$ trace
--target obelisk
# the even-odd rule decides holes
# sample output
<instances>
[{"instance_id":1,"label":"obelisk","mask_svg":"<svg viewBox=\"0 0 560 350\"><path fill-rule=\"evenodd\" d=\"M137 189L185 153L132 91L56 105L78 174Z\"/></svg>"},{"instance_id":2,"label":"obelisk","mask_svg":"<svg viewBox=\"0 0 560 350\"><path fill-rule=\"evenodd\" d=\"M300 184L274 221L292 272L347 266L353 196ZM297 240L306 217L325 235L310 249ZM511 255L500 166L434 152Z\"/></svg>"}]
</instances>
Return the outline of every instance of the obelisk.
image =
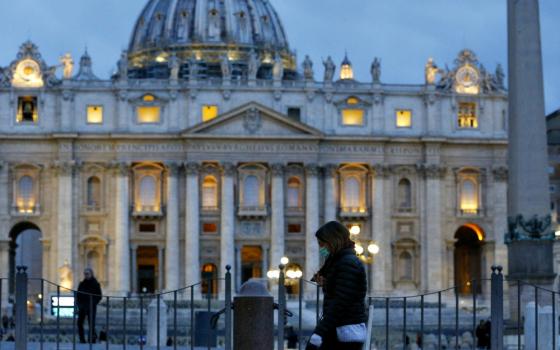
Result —
<instances>
[{"instance_id":1,"label":"obelisk","mask_svg":"<svg viewBox=\"0 0 560 350\"><path fill-rule=\"evenodd\" d=\"M551 224L546 126L545 121L543 76L539 12L539 0L507 0L508 16L509 101L509 140L508 163L509 168L508 191L508 230L505 238L508 245L508 276L510 280L511 317L517 320L517 283L511 280L521 280L544 287L551 288L554 279L552 249L554 236ZM522 288L521 295L523 306L534 298L533 288Z\"/></svg>"}]
</instances>

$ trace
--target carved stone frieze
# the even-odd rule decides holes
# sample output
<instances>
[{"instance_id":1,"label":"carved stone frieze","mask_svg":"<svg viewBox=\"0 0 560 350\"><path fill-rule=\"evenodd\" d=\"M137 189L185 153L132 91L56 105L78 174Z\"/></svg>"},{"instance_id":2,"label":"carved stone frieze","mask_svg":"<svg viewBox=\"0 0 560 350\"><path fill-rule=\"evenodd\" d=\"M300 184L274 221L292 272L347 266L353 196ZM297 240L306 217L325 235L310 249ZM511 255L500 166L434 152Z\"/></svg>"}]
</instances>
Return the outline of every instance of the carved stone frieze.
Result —
<instances>
[{"instance_id":1,"label":"carved stone frieze","mask_svg":"<svg viewBox=\"0 0 560 350\"><path fill-rule=\"evenodd\" d=\"M262 117L258 109L254 108L250 108L246 113L244 117L243 125L246 131L250 134L255 134L262 126Z\"/></svg>"},{"instance_id":2,"label":"carved stone frieze","mask_svg":"<svg viewBox=\"0 0 560 350\"><path fill-rule=\"evenodd\" d=\"M194 162L186 162L185 165L186 174L189 175L198 175L200 171L201 167L202 166L198 163Z\"/></svg>"},{"instance_id":3,"label":"carved stone frieze","mask_svg":"<svg viewBox=\"0 0 560 350\"><path fill-rule=\"evenodd\" d=\"M447 167L435 164L422 164L421 166L420 164L420 169L424 175L427 179L442 179L447 173Z\"/></svg>"},{"instance_id":4,"label":"carved stone frieze","mask_svg":"<svg viewBox=\"0 0 560 350\"><path fill-rule=\"evenodd\" d=\"M374 164L373 166L372 164L373 173L374 177L379 178L386 178L390 176L391 172L391 171L390 167L384 164Z\"/></svg>"},{"instance_id":5,"label":"carved stone frieze","mask_svg":"<svg viewBox=\"0 0 560 350\"><path fill-rule=\"evenodd\" d=\"M221 171L222 175L227 176L231 176L235 175L237 169L235 165L233 163L225 162L221 164Z\"/></svg>"},{"instance_id":6,"label":"carved stone frieze","mask_svg":"<svg viewBox=\"0 0 560 350\"><path fill-rule=\"evenodd\" d=\"M310 176L318 176L319 174L320 169L318 165L314 163L310 163L305 165L305 170L307 175Z\"/></svg>"},{"instance_id":7,"label":"carved stone frieze","mask_svg":"<svg viewBox=\"0 0 560 350\"><path fill-rule=\"evenodd\" d=\"M272 175L275 176L283 176L285 172L285 165L280 163L275 163L277 164L272 164L271 169Z\"/></svg>"},{"instance_id":8,"label":"carved stone frieze","mask_svg":"<svg viewBox=\"0 0 560 350\"><path fill-rule=\"evenodd\" d=\"M499 182L507 182L508 178L508 175L509 171L507 167L501 166L499 167L494 167L492 170L494 181Z\"/></svg>"}]
</instances>

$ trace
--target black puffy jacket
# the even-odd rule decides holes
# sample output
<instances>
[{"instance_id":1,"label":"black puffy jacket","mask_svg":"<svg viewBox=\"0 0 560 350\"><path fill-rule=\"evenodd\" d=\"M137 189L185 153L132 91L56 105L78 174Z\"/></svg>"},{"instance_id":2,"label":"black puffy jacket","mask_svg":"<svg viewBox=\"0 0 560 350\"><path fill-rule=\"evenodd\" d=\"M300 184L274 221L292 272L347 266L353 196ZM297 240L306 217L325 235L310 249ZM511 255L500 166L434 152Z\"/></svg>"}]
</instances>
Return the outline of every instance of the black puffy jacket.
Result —
<instances>
[{"instance_id":1,"label":"black puffy jacket","mask_svg":"<svg viewBox=\"0 0 560 350\"><path fill-rule=\"evenodd\" d=\"M363 265L356 255L354 248L346 248L328 257L318 274L323 278L323 288L324 296L322 317L314 332L324 338L331 337L336 328L345 325L358 324L367 322L367 314L365 304L365 299L367 292L367 284L366 273Z\"/></svg>"},{"instance_id":2,"label":"black puffy jacket","mask_svg":"<svg viewBox=\"0 0 560 350\"><path fill-rule=\"evenodd\" d=\"M100 285L98 281L93 277L92 278L81 281L78 287L77 300L77 304L80 309L89 309L90 305L90 297L91 299L91 305L95 307L102 299L102 293Z\"/></svg>"}]
</instances>

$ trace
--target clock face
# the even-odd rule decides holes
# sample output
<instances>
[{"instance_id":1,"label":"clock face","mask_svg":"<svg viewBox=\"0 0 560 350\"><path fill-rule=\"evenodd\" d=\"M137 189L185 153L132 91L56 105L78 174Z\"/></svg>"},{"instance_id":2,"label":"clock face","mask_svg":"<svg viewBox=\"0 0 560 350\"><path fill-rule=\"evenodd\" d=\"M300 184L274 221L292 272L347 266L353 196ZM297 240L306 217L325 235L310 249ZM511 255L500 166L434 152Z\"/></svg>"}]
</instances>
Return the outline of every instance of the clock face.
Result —
<instances>
[{"instance_id":1,"label":"clock face","mask_svg":"<svg viewBox=\"0 0 560 350\"><path fill-rule=\"evenodd\" d=\"M39 65L35 61L31 60L24 60L18 64L17 69L16 67L16 72L20 79L26 82L31 82L36 81L41 79L41 73Z\"/></svg>"},{"instance_id":2,"label":"clock face","mask_svg":"<svg viewBox=\"0 0 560 350\"><path fill-rule=\"evenodd\" d=\"M456 90L458 93L473 94L479 94L479 82L480 76L478 70L473 67L469 65L466 65L458 69L455 77L456 83Z\"/></svg>"}]
</instances>

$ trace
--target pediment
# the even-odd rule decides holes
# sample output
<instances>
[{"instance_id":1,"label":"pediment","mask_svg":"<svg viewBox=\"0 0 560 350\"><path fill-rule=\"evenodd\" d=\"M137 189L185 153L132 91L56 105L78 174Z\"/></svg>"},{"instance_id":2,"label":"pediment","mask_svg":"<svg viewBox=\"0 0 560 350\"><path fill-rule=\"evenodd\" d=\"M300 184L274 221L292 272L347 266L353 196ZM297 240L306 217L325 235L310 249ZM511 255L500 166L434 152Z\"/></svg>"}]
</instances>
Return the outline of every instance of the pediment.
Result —
<instances>
[{"instance_id":1,"label":"pediment","mask_svg":"<svg viewBox=\"0 0 560 350\"><path fill-rule=\"evenodd\" d=\"M252 102L241 106L225 113L210 121L202 123L186 130L182 135L189 136L220 136L243 137L315 137L321 137L322 133L318 130L302 123L291 119L287 116L257 103Z\"/></svg>"}]
</instances>

